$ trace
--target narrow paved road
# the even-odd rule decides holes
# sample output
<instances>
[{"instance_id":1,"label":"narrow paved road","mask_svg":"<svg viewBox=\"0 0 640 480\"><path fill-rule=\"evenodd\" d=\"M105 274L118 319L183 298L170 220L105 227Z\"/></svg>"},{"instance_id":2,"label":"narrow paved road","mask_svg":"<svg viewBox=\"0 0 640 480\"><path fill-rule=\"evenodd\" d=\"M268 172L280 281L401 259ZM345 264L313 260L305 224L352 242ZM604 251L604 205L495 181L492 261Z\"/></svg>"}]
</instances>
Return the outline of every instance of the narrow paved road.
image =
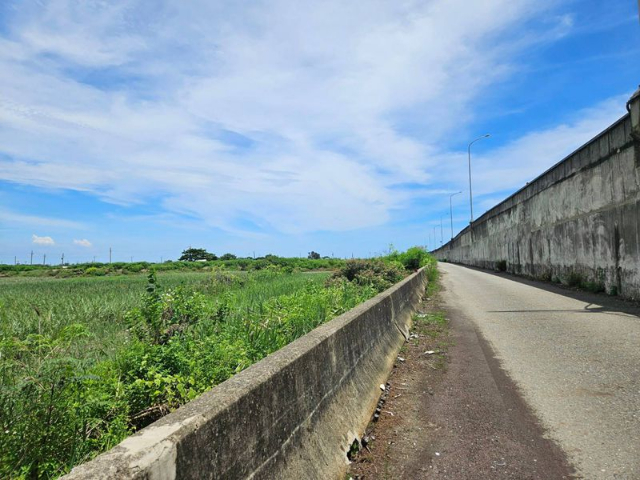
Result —
<instances>
[{"instance_id":1,"label":"narrow paved road","mask_svg":"<svg viewBox=\"0 0 640 480\"><path fill-rule=\"evenodd\" d=\"M576 293L539 283L516 280L512 277L492 274L450 264L440 264L443 288L442 297L449 316L464 318L490 346L507 375L519 387L521 395L550 437L564 450L579 475L589 479L640 479L640 318L638 312L622 302L599 295Z\"/></svg>"}]
</instances>

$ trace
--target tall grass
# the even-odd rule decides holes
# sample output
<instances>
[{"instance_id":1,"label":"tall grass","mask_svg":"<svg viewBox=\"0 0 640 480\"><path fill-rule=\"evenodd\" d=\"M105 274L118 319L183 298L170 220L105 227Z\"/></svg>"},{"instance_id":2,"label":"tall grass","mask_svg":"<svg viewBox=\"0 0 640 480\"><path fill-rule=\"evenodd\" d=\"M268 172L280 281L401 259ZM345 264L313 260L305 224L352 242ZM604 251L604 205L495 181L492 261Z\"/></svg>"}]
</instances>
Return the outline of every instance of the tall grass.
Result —
<instances>
[{"instance_id":1,"label":"tall grass","mask_svg":"<svg viewBox=\"0 0 640 480\"><path fill-rule=\"evenodd\" d=\"M327 273L287 273L284 267L270 266L249 272L232 273L218 268L209 273L182 272L129 276L108 276L60 279L20 277L0 278L0 478L55 478L76 465L119 443L122 439L335 316L341 314L399 280L406 270L432 262L418 250L371 262L349 261L330 280Z\"/></svg>"},{"instance_id":2,"label":"tall grass","mask_svg":"<svg viewBox=\"0 0 640 480\"><path fill-rule=\"evenodd\" d=\"M345 311L378 292L372 286L349 284L324 285L328 274L285 274L268 269L248 274L231 274L219 271L207 274L183 273L144 277L108 277L55 280L38 278L0 279L0 478L54 478L96 454L112 447L128 435L174 409L336 315Z\"/></svg>"}]
</instances>

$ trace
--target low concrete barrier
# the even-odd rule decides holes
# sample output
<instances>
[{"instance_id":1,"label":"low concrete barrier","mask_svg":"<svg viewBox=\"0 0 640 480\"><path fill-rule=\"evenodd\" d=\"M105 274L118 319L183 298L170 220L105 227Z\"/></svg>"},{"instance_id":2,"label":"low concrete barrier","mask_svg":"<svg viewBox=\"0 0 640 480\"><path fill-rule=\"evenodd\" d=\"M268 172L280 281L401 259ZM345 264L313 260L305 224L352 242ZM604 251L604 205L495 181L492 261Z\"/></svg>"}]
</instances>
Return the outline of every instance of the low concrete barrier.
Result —
<instances>
[{"instance_id":1,"label":"low concrete barrier","mask_svg":"<svg viewBox=\"0 0 640 480\"><path fill-rule=\"evenodd\" d=\"M348 446L364 431L380 395L379 385L385 381L401 346L407 337L413 311L424 292L427 278L423 269L395 286L348 312L321 326L127 439L111 450L72 470L66 479L219 479L322 479L339 478L346 471Z\"/></svg>"}]
</instances>

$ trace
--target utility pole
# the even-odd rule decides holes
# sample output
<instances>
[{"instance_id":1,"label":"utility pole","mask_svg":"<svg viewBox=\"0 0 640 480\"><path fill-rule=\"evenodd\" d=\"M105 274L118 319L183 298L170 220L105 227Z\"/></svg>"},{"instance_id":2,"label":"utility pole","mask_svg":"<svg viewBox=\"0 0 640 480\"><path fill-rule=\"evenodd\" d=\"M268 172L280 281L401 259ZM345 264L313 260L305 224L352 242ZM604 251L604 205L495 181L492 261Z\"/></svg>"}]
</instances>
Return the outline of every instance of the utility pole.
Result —
<instances>
[{"instance_id":1,"label":"utility pole","mask_svg":"<svg viewBox=\"0 0 640 480\"><path fill-rule=\"evenodd\" d=\"M109 251L109 264L113 263L112 262L112 249L110 246Z\"/></svg>"},{"instance_id":2,"label":"utility pole","mask_svg":"<svg viewBox=\"0 0 640 480\"><path fill-rule=\"evenodd\" d=\"M17 265L17 256L14 256L14 265Z\"/></svg>"},{"instance_id":3,"label":"utility pole","mask_svg":"<svg viewBox=\"0 0 640 480\"><path fill-rule=\"evenodd\" d=\"M43 265L46 265L46 254L43 254Z\"/></svg>"},{"instance_id":4,"label":"utility pole","mask_svg":"<svg viewBox=\"0 0 640 480\"><path fill-rule=\"evenodd\" d=\"M34 255L33 249L30 253L30 265L33 265L33 253Z\"/></svg>"},{"instance_id":5,"label":"utility pole","mask_svg":"<svg viewBox=\"0 0 640 480\"><path fill-rule=\"evenodd\" d=\"M452 197L458 194L462 193L462 191L460 191L456 193L450 195L450 211L451 229L451 239L453 239L453 224L452 205Z\"/></svg>"},{"instance_id":6,"label":"utility pole","mask_svg":"<svg viewBox=\"0 0 640 480\"><path fill-rule=\"evenodd\" d=\"M97 257L93 256L93 263L95 263L95 258Z\"/></svg>"},{"instance_id":7,"label":"utility pole","mask_svg":"<svg viewBox=\"0 0 640 480\"><path fill-rule=\"evenodd\" d=\"M133 263L133 256L130 257L130 262Z\"/></svg>"},{"instance_id":8,"label":"utility pole","mask_svg":"<svg viewBox=\"0 0 640 480\"><path fill-rule=\"evenodd\" d=\"M64 266L64 253L62 253L61 258L61 266Z\"/></svg>"}]
</instances>

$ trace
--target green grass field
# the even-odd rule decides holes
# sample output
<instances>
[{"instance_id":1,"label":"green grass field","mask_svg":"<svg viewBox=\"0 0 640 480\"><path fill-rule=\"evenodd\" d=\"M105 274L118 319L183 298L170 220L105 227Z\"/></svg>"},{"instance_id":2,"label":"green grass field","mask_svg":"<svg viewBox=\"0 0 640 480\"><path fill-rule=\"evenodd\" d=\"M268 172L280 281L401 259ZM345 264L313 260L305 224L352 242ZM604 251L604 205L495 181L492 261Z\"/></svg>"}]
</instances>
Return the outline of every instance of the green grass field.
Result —
<instances>
[{"instance_id":1,"label":"green grass field","mask_svg":"<svg viewBox=\"0 0 640 480\"><path fill-rule=\"evenodd\" d=\"M125 340L127 326L124 322L125 313L142 304L147 278L146 274L108 277L86 277L63 279L40 277L16 277L0 278L0 337L5 338L16 337L22 339L34 334L57 337L64 328L74 324L81 324L87 329L92 339L82 343L79 355L99 358L112 351ZM298 273L258 283L253 283L249 289L236 289L237 310L249 309L274 296L293 293L304 285L324 282L329 273ZM166 290L181 286L186 286L215 297L216 293L224 293L219 289L215 292L212 272L168 272L158 274L158 281Z\"/></svg>"},{"instance_id":2,"label":"green grass field","mask_svg":"<svg viewBox=\"0 0 640 480\"><path fill-rule=\"evenodd\" d=\"M256 270L237 272L214 268L207 272L173 271L133 275L84 276L67 278L17 276L0 278L0 478L56 478L75 466L112 447L137 430L149 424L330 319L350 309L400 280L406 273L432 261L422 249L413 249L374 261L348 260L333 277L329 272L293 273L290 265L268 265Z\"/></svg>"},{"instance_id":3,"label":"green grass field","mask_svg":"<svg viewBox=\"0 0 640 480\"><path fill-rule=\"evenodd\" d=\"M338 314L342 313L377 293L375 287L348 282L325 286L329 273L284 273L275 269L246 273L214 272L202 273L180 272L159 274L155 277L139 275L58 279L46 278L12 277L0 279L0 478L54 478L66 472L72 467L113 446L137 429L141 428Z\"/></svg>"}]
</instances>

